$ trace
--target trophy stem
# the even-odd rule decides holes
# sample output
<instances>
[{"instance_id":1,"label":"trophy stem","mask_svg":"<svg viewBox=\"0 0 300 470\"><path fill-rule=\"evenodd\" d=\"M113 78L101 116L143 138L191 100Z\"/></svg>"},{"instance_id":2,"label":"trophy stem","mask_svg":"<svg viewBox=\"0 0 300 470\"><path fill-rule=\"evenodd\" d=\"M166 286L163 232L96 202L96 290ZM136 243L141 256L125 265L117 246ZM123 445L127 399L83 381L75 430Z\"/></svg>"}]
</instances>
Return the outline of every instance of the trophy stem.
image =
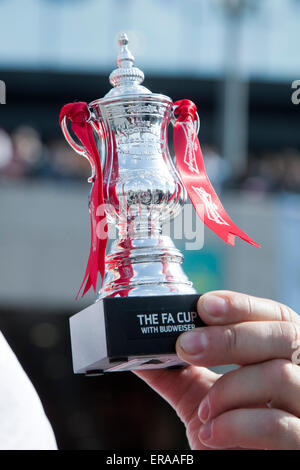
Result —
<instances>
[{"instance_id":1,"label":"trophy stem","mask_svg":"<svg viewBox=\"0 0 300 470\"><path fill-rule=\"evenodd\" d=\"M146 215L142 213L133 218L128 222L124 223L120 223L116 226L119 232L119 240L126 244L130 243L129 240L138 239L143 239L151 237L160 237L162 233L162 226L159 220L152 217Z\"/></svg>"},{"instance_id":2,"label":"trophy stem","mask_svg":"<svg viewBox=\"0 0 300 470\"><path fill-rule=\"evenodd\" d=\"M189 294L197 293L184 273L181 265L183 261L183 256L179 250L175 247L170 237L161 234L161 227L159 224L152 226L150 231L149 227L144 226L139 223L133 225L130 229L126 231L121 228L119 234L120 238L113 242L109 253L106 260L106 274L103 287L100 291L97 300L107 297L114 297L118 296L123 297Z\"/></svg>"}]
</instances>

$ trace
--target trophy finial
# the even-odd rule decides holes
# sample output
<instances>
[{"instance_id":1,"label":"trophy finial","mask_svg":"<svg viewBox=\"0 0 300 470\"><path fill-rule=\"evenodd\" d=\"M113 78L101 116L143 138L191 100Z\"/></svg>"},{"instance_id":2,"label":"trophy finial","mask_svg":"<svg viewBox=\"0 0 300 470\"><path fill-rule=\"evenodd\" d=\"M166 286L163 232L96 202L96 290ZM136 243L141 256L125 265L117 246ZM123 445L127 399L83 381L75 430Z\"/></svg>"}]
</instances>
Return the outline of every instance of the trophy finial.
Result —
<instances>
[{"instance_id":1,"label":"trophy finial","mask_svg":"<svg viewBox=\"0 0 300 470\"><path fill-rule=\"evenodd\" d=\"M128 40L128 35L127 37L126 33L120 33L118 41L120 45L120 46L125 45L127 45L129 41Z\"/></svg>"},{"instance_id":2,"label":"trophy finial","mask_svg":"<svg viewBox=\"0 0 300 470\"><path fill-rule=\"evenodd\" d=\"M109 80L111 84L115 87L126 86L126 93L132 93L137 92L136 88L132 88L142 83L144 79L144 74L141 70L134 66L134 57L128 47L129 40L127 34L123 32L118 36L118 41L120 48L117 58L117 62L118 68L113 71L110 75Z\"/></svg>"},{"instance_id":3,"label":"trophy finial","mask_svg":"<svg viewBox=\"0 0 300 470\"><path fill-rule=\"evenodd\" d=\"M118 42L119 44L121 49L120 50L117 59L117 63L119 68L123 68L132 67L134 62L134 57L131 52L128 48L127 46L129 42L128 38L126 34L127 33L122 33L119 35Z\"/></svg>"}]
</instances>

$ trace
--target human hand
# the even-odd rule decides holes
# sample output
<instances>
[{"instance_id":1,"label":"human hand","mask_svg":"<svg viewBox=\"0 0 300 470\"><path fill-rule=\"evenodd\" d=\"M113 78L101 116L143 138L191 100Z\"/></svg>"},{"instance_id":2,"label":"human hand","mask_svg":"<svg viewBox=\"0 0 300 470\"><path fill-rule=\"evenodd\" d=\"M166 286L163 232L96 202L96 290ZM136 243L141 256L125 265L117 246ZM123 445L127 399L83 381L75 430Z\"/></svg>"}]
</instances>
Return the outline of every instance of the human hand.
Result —
<instances>
[{"instance_id":1,"label":"human hand","mask_svg":"<svg viewBox=\"0 0 300 470\"><path fill-rule=\"evenodd\" d=\"M178 338L176 346L177 354L192 366L182 370L174 371L160 370L135 372L171 404L186 426L189 443L192 449L215 449L236 448L259 449L300 449L300 372L298 356L300 341L300 317L288 307L271 300L252 297L245 294L226 291L216 291L200 296L197 308L199 314L207 326L184 333ZM207 369L207 367L224 364L238 364L240 367L221 376Z\"/></svg>"}]
</instances>

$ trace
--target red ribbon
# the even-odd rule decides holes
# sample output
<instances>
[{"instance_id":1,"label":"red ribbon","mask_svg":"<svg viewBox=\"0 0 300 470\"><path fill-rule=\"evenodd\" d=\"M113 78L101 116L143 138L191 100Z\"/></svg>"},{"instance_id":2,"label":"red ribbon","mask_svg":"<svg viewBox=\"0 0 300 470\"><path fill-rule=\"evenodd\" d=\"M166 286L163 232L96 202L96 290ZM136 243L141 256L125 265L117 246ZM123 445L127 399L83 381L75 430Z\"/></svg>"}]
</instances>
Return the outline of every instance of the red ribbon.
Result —
<instances>
[{"instance_id":1,"label":"red ribbon","mask_svg":"<svg viewBox=\"0 0 300 470\"><path fill-rule=\"evenodd\" d=\"M176 107L175 115L178 115L174 128L174 145L176 157L176 165L196 212L203 222L221 238L227 243L234 246L235 235L255 246L260 246L236 226L228 216L210 182L205 170L203 158L197 135L194 127L194 123L197 110L195 104L188 100L183 100L173 103ZM82 143L86 150L86 155L94 169L93 184L90 196L91 242L89 257L84 277L76 298L76 300L85 282L85 287L82 294L82 298L92 285L96 293L98 273L100 273L103 282L105 271L105 257L107 242L107 224L103 193L103 178L100 160L93 134L93 130L88 121L90 114L87 103L83 102L69 103L62 108L59 119L60 124L64 117L71 121L72 130ZM116 179L118 174L118 164L115 143L113 151L108 153L113 160L113 171ZM110 200L114 201L115 206L118 211L118 203L115 187L105 188ZM103 229L99 235L97 231L98 223ZM133 274L131 269L126 276L131 279ZM98 128L103 135L106 130ZM124 295L129 295L126 289ZM123 291L119 291L121 296Z\"/></svg>"},{"instance_id":2,"label":"red ribbon","mask_svg":"<svg viewBox=\"0 0 300 470\"><path fill-rule=\"evenodd\" d=\"M193 102L184 99L173 103L176 108L174 112L178 116L174 126L174 146L176 158L176 165L182 180L197 214L206 225L228 244L234 245L236 236L253 245L259 247L260 245L254 241L234 224L227 214L214 190L206 173L202 154L199 142L194 125L197 110L196 106Z\"/></svg>"},{"instance_id":3,"label":"red ribbon","mask_svg":"<svg viewBox=\"0 0 300 470\"><path fill-rule=\"evenodd\" d=\"M76 297L76 300L85 282L85 287L83 291L82 298L92 285L95 293L96 291L98 272L100 273L103 282L105 271L105 256L107 241L107 227L106 214L104 209L103 186L103 180L101 164L97 148L93 134L93 130L88 121L90 114L87 103L83 102L69 103L63 107L60 114L59 119L60 124L64 117L71 121L72 130L82 143L88 153L86 155L95 171L93 178L93 185L91 190L89 207L91 226L91 242L89 258L83 280ZM105 228L101 232L101 238L97 232L97 225Z\"/></svg>"}]
</instances>

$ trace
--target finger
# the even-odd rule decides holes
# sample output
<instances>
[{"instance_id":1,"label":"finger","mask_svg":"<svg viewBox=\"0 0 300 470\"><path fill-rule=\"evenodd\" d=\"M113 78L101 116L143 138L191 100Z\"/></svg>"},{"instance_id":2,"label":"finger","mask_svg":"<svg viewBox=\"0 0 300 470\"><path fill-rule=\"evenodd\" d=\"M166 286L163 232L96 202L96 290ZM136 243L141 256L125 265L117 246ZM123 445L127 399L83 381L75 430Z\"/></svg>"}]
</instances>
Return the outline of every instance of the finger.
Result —
<instances>
[{"instance_id":1,"label":"finger","mask_svg":"<svg viewBox=\"0 0 300 470\"><path fill-rule=\"evenodd\" d=\"M208 369L195 367L190 367L180 370L153 370L133 371L140 377L151 387L171 404L186 427L188 440L192 449L197 450L208 450L201 443L198 438L199 426L199 419L197 413L199 402L219 376Z\"/></svg>"},{"instance_id":2,"label":"finger","mask_svg":"<svg viewBox=\"0 0 300 470\"><path fill-rule=\"evenodd\" d=\"M193 413L197 416L199 401L205 396L209 389L221 375L219 375L203 367L185 367L184 369L178 370L167 370L163 369L155 370L144 370L134 371L134 373L147 383L153 389L158 393L174 408L181 419L186 423L190 420Z\"/></svg>"},{"instance_id":3,"label":"finger","mask_svg":"<svg viewBox=\"0 0 300 470\"><path fill-rule=\"evenodd\" d=\"M252 321L292 321L300 324L300 317L292 309L285 305L272 300L255 297L245 294L229 291L214 291L202 295L199 299L197 305L197 309L200 316L206 324L210 325L221 324L228 324Z\"/></svg>"},{"instance_id":4,"label":"finger","mask_svg":"<svg viewBox=\"0 0 300 470\"><path fill-rule=\"evenodd\" d=\"M300 423L299 419L288 413L277 409L239 409L237 410L229 411L206 423L200 428L199 435L199 440L206 446L217 449L223 449L236 447L252 449L287 450L300 449Z\"/></svg>"},{"instance_id":5,"label":"finger","mask_svg":"<svg viewBox=\"0 0 300 470\"><path fill-rule=\"evenodd\" d=\"M220 377L209 390L206 396L201 402L198 413L201 421L205 422L214 418L222 414L227 411L238 408L248 408L252 406L268 405L288 412L299 417L300 415L300 403L299 399L300 381L300 367L288 361L284 360L275 360L243 367L227 373Z\"/></svg>"},{"instance_id":6,"label":"finger","mask_svg":"<svg viewBox=\"0 0 300 470\"><path fill-rule=\"evenodd\" d=\"M247 364L261 362L279 358L291 360L295 346L299 346L300 330L300 326L292 322L277 322L253 322L241 323L224 326L212 326L193 329L180 335L176 343L176 350L179 357L190 364L202 366L210 366L228 364Z\"/></svg>"}]
</instances>

